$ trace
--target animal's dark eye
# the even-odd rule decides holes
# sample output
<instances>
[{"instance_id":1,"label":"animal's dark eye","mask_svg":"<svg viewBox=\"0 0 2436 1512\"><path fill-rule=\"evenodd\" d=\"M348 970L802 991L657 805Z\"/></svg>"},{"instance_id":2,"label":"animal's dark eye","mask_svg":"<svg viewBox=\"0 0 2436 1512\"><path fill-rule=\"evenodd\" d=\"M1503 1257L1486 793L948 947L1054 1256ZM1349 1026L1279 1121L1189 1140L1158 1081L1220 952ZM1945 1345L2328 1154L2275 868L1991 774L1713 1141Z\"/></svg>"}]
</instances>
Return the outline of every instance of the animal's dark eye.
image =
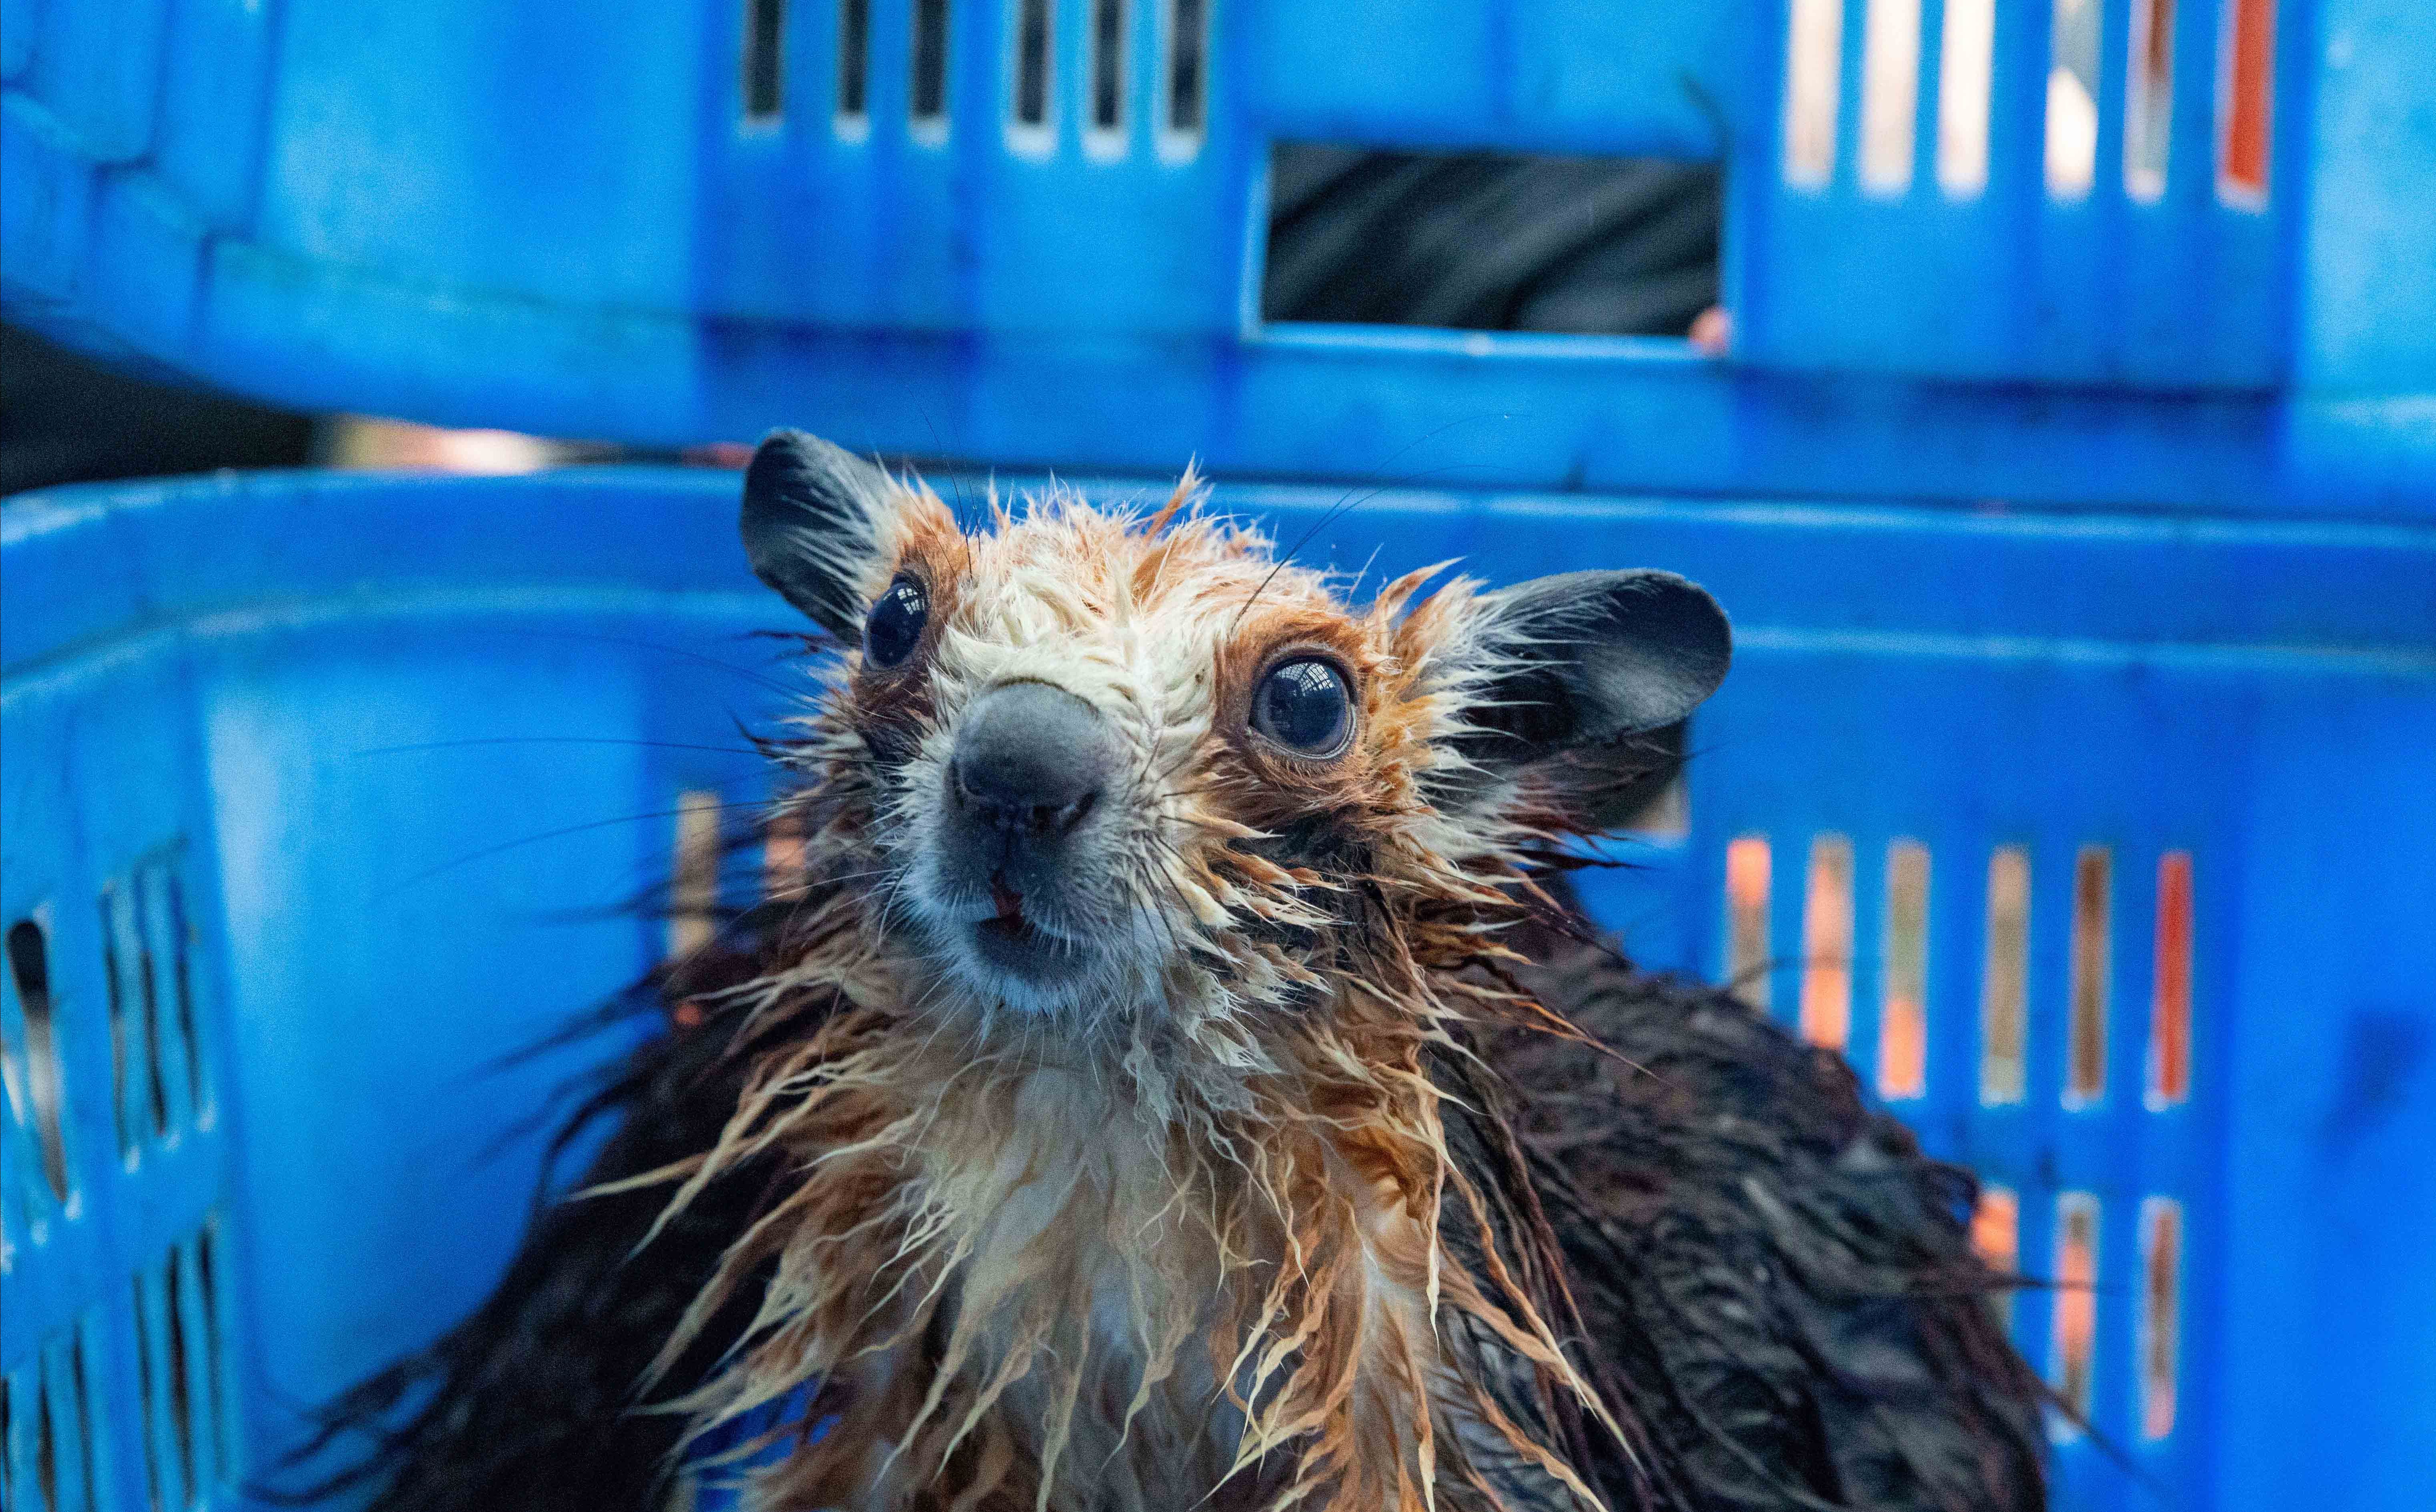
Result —
<instances>
[{"instance_id":1,"label":"animal's dark eye","mask_svg":"<svg viewBox=\"0 0 2436 1512\"><path fill-rule=\"evenodd\" d=\"M1263 735L1298 754L1315 756L1334 756L1343 748L1351 721L1350 697L1344 676L1333 664L1318 658L1298 658L1279 664L1268 671L1254 694L1252 725Z\"/></svg>"},{"instance_id":2,"label":"animal's dark eye","mask_svg":"<svg viewBox=\"0 0 2436 1512\"><path fill-rule=\"evenodd\" d=\"M864 650L868 663L887 669L905 661L919 642L929 613L929 600L923 585L910 575L898 575L882 593L867 616L864 633Z\"/></svg>"}]
</instances>

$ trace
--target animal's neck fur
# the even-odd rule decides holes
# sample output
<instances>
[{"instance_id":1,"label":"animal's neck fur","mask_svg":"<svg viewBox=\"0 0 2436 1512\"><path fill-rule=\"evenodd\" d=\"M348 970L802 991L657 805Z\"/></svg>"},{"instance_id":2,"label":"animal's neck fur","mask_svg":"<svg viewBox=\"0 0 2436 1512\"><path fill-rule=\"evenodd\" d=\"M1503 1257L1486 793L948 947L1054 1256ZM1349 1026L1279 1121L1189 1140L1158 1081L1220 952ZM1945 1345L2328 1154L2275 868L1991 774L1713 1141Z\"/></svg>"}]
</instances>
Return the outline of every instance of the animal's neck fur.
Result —
<instances>
[{"instance_id":1,"label":"animal's neck fur","mask_svg":"<svg viewBox=\"0 0 2436 1512\"><path fill-rule=\"evenodd\" d=\"M801 1177L731 1254L697 1321L752 1277L770 1276L756 1331L738 1365L689 1403L707 1417L742 1412L817 1379L838 1425L768 1476L759 1493L771 1506L1104 1508L1294 1505L1364 1509L1463 1504L1461 1464L1483 1442L1562 1480L1555 1456L1441 1350L1440 1319L1456 1312L1570 1391L1582 1389L1524 1290L1496 1262L1485 1277L1448 1262L1441 1238L1445 1206L1482 1200L1448 1155L1423 1031L1349 1001L1319 1015L1291 1074L1252 1079L1244 1106L1217 1108L1141 1098L1121 1069L1011 1048L979 1055L948 1035L916 1034L892 1003L849 1006L764 1063L722 1147L694 1173L697 1181L767 1148L791 1155Z\"/></svg>"}]
</instances>

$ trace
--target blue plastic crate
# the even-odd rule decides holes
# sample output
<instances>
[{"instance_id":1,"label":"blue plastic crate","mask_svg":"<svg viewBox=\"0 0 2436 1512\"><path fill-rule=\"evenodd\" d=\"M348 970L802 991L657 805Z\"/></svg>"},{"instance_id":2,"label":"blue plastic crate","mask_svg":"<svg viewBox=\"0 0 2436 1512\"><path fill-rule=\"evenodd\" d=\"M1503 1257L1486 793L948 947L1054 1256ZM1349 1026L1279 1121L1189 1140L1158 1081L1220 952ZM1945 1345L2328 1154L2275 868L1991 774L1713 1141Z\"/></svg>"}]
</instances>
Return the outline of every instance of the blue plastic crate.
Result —
<instances>
[{"instance_id":1,"label":"blue plastic crate","mask_svg":"<svg viewBox=\"0 0 2436 1512\"><path fill-rule=\"evenodd\" d=\"M2054 6L1922 4L1907 185L1863 182L1871 1L1129 0L1122 131L1083 130L1086 0L1055 4L1050 130L1011 122L1012 3L870 0L863 110L840 113L839 3L779 6L774 113L746 93L751 4L581 9L474 0L382 9L325 0L0 0L0 290L8 314L95 349L293 403L657 443L808 424L855 445L1151 483L1193 453L1232 481L1221 497L1298 536L1316 510L1383 484L1313 547L1387 567L1460 554L1499 580L1601 562L1672 566L1708 582L1738 617L1738 671L1697 724L1684 832L1635 843L1592 901L1647 960L1715 975L1851 935L1847 1043L1936 1152L1973 1163L2012 1200L2017 1252L2034 1272L2094 1241L2090 1406L2131 1470L2085 1438L2057 1446L2066 1507L2416 1507L2436 1479L2436 14L2416 0L2279 0L2261 196L2221 182L2228 0L2175 5L2162 193L2125 179L2135 5L2098 0L2090 187L2059 196L2044 171ZM0 920L11 932L0 1353L12 1510L217 1503L293 1439L300 1411L461 1314L492 1281L525 1211L538 1148L525 1127L583 1055L496 1065L656 959L661 933L603 908L665 876L682 795L757 791L728 718L773 711L761 629L788 617L742 573L729 478L608 471L525 480L258 479L57 494L9 504L0 617ZM1272 324L1256 320L1268 145L1276 139L1719 158L1729 172L1725 291L1741 328L1731 361L1662 341ZM1990 16L1985 183L1950 192L1938 143L1949 26ZM2151 1086L2160 926L2188 877L2188 1096ZM1829 16L1827 148L1792 146L1786 43L1795 14ZM1833 1022L1836 981L1768 973L1767 1011ZM946 18L938 114L914 109L915 12ZM2014 1325L2034 1362L2054 1362L2055 1298L2027 1295ZM1916 1096L1901 1011L1924 1011Z\"/></svg>"},{"instance_id":2,"label":"blue plastic crate","mask_svg":"<svg viewBox=\"0 0 2436 1512\"><path fill-rule=\"evenodd\" d=\"M761 777L729 723L777 710L769 644L744 635L792 617L742 570L730 476L610 470L487 481L297 476L30 495L6 508L4 916L43 932L47 1029L31 1025L18 964L0 1017L9 1051L6 1295L0 1311L16 1494L34 1484L46 1423L61 1511L178 1504L189 1476L223 1489L293 1440L299 1412L459 1316L496 1275L527 1208L545 1100L583 1052L496 1066L637 974L667 947L662 929L614 907L666 876L685 793L748 801ZM1719 974L1738 956L1731 869L1764 839L1773 878L1752 896L1773 957L1799 964L1843 907L1809 878L1849 857L1849 1044L1865 1078L1884 1075L1890 848L1924 849L1923 1085L1889 1104L2013 1198L2024 1263L2055 1268L2058 1212L2093 1211L2097 1277L2089 1403L2132 1471L2082 1438L2058 1445L2065 1507L2415 1507L2436 1470L2436 1301L2425 1258L2436 1249L2436 933L2424 893L2436 836L2436 533L2421 528L1969 514L1900 508L1388 492L1322 528L1309 551L1384 571L1460 553L1499 580L1599 560L1666 565L1706 581L1738 615L1737 670L1696 725L1683 833L1623 843L1635 867L1589 883L1592 906L1652 963ZM2155 1098L2158 877L2189 858L2188 1095ZM1219 500L1298 536L1341 491L1236 485ZM2019 970L2019 1092L1986 1068L1988 979ZM2030 1358L2049 1361L2056 1299L2032 1292L2014 1306ZM1765 987L1770 1012L1801 1022L1805 968L1781 962ZM1992 912L1991 860L2004 847L2026 857L2027 889ZM2074 1024L2103 1035L2094 1084L2072 1090ZM2160 1204L2176 1214L2180 1256L2150 1280ZM1989 939L2027 904L2018 969ZM2175 1392L2170 1423L2151 1421L2150 1360ZM2095 911L2077 899L2096 846L2107 860ZM89 1465L104 1495L68 1489Z\"/></svg>"},{"instance_id":3,"label":"blue plastic crate","mask_svg":"<svg viewBox=\"0 0 2436 1512\"><path fill-rule=\"evenodd\" d=\"M0 286L12 320L289 404L661 443L743 438L810 417L847 444L997 463L1158 472L1195 453L1220 473L1356 478L1438 467L1470 484L2353 512L2436 508L2436 15L2420 0L2184 0L2172 6L2015 0L1124 0L1119 128L1086 127L1092 0L1053 4L1046 125L1015 117L1016 0L722 0L645 7L491 0L10 0L0 31ZM1732 361L1698 358L1680 343L1262 324L1257 318L1269 144L1275 140L1714 158L1728 170L1724 295L1739 324ZM2084 188L2048 172L2045 98L2067 33L2093 108ZM2257 161L2227 175L2235 15L2260 17ZM1917 58L1890 93L1863 87L1876 13ZM1830 47L1814 90L1785 64L1795 19L1818 16ZM915 96L919 16L944 26L933 113ZM865 14L861 108L844 92L847 11ZM1892 122L1896 181L1861 149L1871 110ZM2161 177L2126 176L2134 117ZM2159 46L2131 46L2133 11L2168 18ZM775 101L745 94L760 37Z\"/></svg>"}]
</instances>

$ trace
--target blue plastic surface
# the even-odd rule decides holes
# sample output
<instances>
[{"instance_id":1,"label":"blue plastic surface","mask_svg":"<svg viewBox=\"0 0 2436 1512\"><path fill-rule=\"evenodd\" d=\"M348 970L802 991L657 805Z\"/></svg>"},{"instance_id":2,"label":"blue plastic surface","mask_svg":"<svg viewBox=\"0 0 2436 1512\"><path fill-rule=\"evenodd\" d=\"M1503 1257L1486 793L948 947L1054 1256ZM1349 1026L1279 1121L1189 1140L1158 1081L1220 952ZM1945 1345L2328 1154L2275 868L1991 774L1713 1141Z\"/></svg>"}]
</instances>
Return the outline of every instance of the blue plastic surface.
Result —
<instances>
[{"instance_id":1,"label":"blue plastic surface","mask_svg":"<svg viewBox=\"0 0 2436 1512\"><path fill-rule=\"evenodd\" d=\"M545 1094L603 1045L504 1069L496 1063L635 975L664 948L660 930L615 908L667 873L677 793L706 788L744 802L761 780L728 720L766 721L796 682L749 633L792 617L746 575L733 535L733 476L608 469L499 481L301 475L28 495L5 507L0 689L6 837L0 914L45 927L73 1199L51 1197L24 1087L40 1072L16 992L0 995L10 1069L0 1340L17 1496L33 1483L45 1392L57 1466L92 1464L106 1496L59 1508L146 1506L148 1475L229 1484L293 1441L299 1411L459 1315L495 1277L527 1208ZM1727 968L1725 848L1747 835L1771 843L1772 1011L1794 1017L1813 837L1845 835L1854 854L1851 1053L1876 1065L1887 843L1901 836L1929 847L1926 1094L1892 1104L1930 1144L2018 1195L2025 1264L2050 1270L2059 1195L2090 1193L2099 1208L2093 1410L2132 1470L2082 1437L2058 1445L2063 1508L2416 1508L2436 1478L2436 1299L2425 1260L2436 1245L2436 928L2424 896L2436 833L2436 529L1389 490L1319 530L1307 553L1377 574L1457 554L1496 581L1594 563L1663 565L1710 583L1738 618L1737 669L1695 726L1684 835L1621 843L1634 869L1592 876L1590 899L1644 960L1717 976ZM1985 1106L1977 1083L1988 862L1995 845L2027 845L2030 862L2026 1097ZM2196 878L2194 1076L2186 1103L2145 1107L2157 861L2186 850ZM2062 1095L2076 853L2097 844L2114 858L2101 1095L2075 1107ZM2169 1434L2144 1438L2136 1396L2142 1200L2181 1203L2179 1406ZM113 1093L108 901L175 875L188 932L150 946L161 1051L138 1032ZM1298 537L1341 490L1237 485L1218 501ZM170 1302L184 1308L187 1431L164 1382ZM2029 1293L2014 1310L2030 1358L2046 1360L2054 1299ZM191 1098L176 1033L188 1000L204 1091ZM157 1063L170 1094L157 1133L141 1079ZM138 1134L123 1155L113 1104Z\"/></svg>"},{"instance_id":2,"label":"blue plastic surface","mask_svg":"<svg viewBox=\"0 0 2436 1512\"><path fill-rule=\"evenodd\" d=\"M0 74L0 287L9 314L73 340L293 405L663 443L744 438L808 418L850 445L1005 464L1157 472L1196 454L1222 474L1361 479L1431 467L1468 485L2375 513L2436 510L2436 11L2416 0L2280 0L2273 10L2264 200L2219 188L2229 0L2172 5L2164 182L2153 200L2126 192L2130 5L2099 8L2090 188L2051 193L2045 164L2051 7L2005 0L1988 54L1985 185L1948 189L1941 169L1946 6L1921 5L1907 171L1896 189L1861 181L1868 0L1841 0L1825 182L1787 182L1787 0L1128 1L1121 129L1086 130L1087 5L1055 6L1048 129L1013 121L1013 0L950 0L943 117L912 119L911 0L871 0L864 113L842 115L837 0L784 6L776 113L746 113L740 0L636 8L480 0L9 0ZM1691 156L1727 165L1725 300L1738 322L1734 357L1703 359L1679 343L1261 324L1255 317L1271 141ZM1202 129L1172 130L1177 16L1207 18Z\"/></svg>"}]
</instances>

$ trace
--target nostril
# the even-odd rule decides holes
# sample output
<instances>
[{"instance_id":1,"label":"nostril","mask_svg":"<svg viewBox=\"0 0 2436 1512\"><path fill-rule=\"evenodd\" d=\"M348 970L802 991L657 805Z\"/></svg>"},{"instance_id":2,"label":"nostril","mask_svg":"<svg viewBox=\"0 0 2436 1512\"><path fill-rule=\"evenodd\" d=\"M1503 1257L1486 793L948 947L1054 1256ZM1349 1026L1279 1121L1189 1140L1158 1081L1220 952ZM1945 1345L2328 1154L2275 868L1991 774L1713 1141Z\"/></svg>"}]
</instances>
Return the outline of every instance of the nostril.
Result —
<instances>
[{"instance_id":1,"label":"nostril","mask_svg":"<svg viewBox=\"0 0 2436 1512\"><path fill-rule=\"evenodd\" d=\"M1060 835L1070 831L1088 815L1099 795L1096 790L1069 804L1055 808L1035 809L1035 826Z\"/></svg>"},{"instance_id":2,"label":"nostril","mask_svg":"<svg viewBox=\"0 0 2436 1512\"><path fill-rule=\"evenodd\" d=\"M951 768L953 790L960 803L1000 827L1058 836L1072 830L1091 812L1115 764L1113 736L1096 709L1079 697L1041 683L1017 683L992 689L970 704L959 728Z\"/></svg>"},{"instance_id":3,"label":"nostril","mask_svg":"<svg viewBox=\"0 0 2436 1512\"><path fill-rule=\"evenodd\" d=\"M992 781L986 772L979 785L970 780L961 761L954 766L953 792L960 806L979 812L989 822L1007 828L1019 827L1051 834L1064 834L1079 825L1094 808L1101 793L1095 789L1063 803L1033 802L1038 791L1010 791L1008 787Z\"/></svg>"}]
</instances>

